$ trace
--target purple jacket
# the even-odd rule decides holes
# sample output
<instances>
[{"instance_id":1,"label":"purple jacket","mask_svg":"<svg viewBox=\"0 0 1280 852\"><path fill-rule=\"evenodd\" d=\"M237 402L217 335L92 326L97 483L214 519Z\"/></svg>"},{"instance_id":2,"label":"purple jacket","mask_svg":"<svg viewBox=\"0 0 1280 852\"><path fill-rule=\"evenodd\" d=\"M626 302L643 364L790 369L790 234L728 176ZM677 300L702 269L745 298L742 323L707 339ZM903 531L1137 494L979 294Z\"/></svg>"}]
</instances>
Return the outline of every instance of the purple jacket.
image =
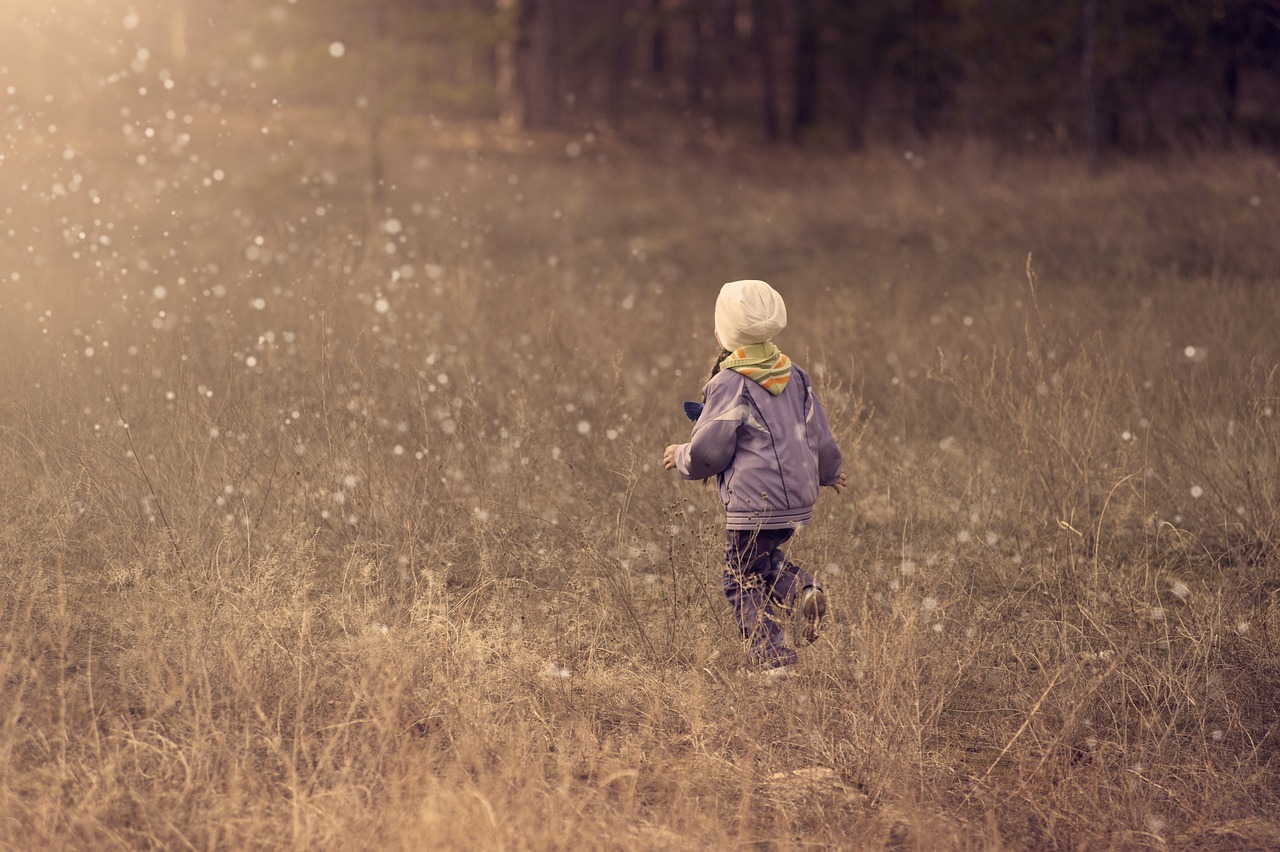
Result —
<instances>
[{"instance_id":1,"label":"purple jacket","mask_svg":"<svg viewBox=\"0 0 1280 852\"><path fill-rule=\"evenodd\" d=\"M728 529L790 528L809 522L821 485L834 484L841 468L841 454L832 435L823 406L814 393L806 372L793 364L791 379L781 394L775 396L752 380L730 369L719 372L705 386L705 406L692 431L691 442L679 446L675 455L677 471L686 479L699 480L717 476Z\"/></svg>"}]
</instances>

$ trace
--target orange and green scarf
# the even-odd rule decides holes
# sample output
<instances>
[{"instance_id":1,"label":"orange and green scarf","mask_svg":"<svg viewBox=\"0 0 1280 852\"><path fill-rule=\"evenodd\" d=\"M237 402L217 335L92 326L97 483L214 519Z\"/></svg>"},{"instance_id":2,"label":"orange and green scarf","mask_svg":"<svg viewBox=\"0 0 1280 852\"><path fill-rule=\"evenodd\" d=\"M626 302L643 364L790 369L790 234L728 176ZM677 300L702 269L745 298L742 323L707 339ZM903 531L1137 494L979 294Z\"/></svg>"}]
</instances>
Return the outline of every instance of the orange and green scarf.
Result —
<instances>
[{"instance_id":1,"label":"orange and green scarf","mask_svg":"<svg viewBox=\"0 0 1280 852\"><path fill-rule=\"evenodd\" d=\"M773 395L781 394L789 381L792 369L790 360L771 340L763 343L746 345L732 352L721 363L721 368L736 371L759 384Z\"/></svg>"}]
</instances>

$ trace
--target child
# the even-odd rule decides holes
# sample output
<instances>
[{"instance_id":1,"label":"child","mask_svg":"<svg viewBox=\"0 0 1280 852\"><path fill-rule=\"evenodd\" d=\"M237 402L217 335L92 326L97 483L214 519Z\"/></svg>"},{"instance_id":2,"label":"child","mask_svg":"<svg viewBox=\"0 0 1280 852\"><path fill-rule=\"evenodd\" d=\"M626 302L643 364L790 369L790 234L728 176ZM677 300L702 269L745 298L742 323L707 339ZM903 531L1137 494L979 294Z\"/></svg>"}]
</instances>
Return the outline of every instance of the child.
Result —
<instances>
[{"instance_id":1,"label":"child","mask_svg":"<svg viewBox=\"0 0 1280 852\"><path fill-rule=\"evenodd\" d=\"M797 660L796 652L786 646L779 616L799 613L804 641L815 642L826 612L826 597L815 578L787 559L779 548L793 536L795 528L810 521L820 486L830 486L839 494L846 485L839 452L822 407L805 373L777 348L772 338L787 325L783 298L765 281L742 280L723 285L715 307L715 335L726 356L715 365L704 391L704 404L688 443L668 446L663 457L665 470L677 470L684 479L702 480L716 475L726 515L726 554L723 587L743 636L748 640L751 663L770 671L784 671Z\"/></svg>"}]
</instances>

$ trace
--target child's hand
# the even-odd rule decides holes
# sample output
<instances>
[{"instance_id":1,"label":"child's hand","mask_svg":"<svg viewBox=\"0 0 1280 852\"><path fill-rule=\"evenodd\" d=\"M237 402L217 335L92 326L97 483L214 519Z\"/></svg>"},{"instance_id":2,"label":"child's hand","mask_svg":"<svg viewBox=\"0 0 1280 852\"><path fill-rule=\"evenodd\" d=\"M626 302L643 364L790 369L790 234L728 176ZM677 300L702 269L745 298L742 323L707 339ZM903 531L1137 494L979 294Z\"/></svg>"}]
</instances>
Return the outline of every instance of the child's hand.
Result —
<instances>
[{"instance_id":1,"label":"child's hand","mask_svg":"<svg viewBox=\"0 0 1280 852\"><path fill-rule=\"evenodd\" d=\"M664 470L669 471L676 468L676 463L675 454L680 445L669 445L665 450L663 456L663 464Z\"/></svg>"},{"instance_id":2,"label":"child's hand","mask_svg":"<svg viewBox=\"0 0 1280 852\"><path fill-rule=\"evenodd\" d=\"M836 493L838 495L844 490L847 484L847 476L842 470L837 476L836 480L830 485Z\"/></svg>"}]
</instances>

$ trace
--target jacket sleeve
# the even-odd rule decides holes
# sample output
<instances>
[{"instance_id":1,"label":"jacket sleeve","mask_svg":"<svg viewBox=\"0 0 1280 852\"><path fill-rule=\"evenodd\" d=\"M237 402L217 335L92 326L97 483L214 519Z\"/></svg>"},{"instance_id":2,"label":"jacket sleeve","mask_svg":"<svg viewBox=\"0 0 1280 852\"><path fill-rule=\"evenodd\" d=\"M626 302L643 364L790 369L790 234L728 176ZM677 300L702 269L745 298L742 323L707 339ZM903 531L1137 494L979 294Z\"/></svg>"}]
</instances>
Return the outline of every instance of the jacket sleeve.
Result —
<instances>
[{"instance_id":1,"label":"jacket sleeve","mask_svg":"<svg viewBox=\"0 0 1280 852\"><path fill-rule=\"evenodd\" d=\"M679 446L676 452L676 468L684 479L702 480L723 472L731 463L737 448L737 432L742 420L741 383L733 381L730 375L723 380L709 382L705 390L706 399L702 413L693 428L690 442Z\"/></svg>"},{"instance_id":2,"label":"jacket sleeve","mask_svg":"<svg viewBox=\"0 0 1280 852\"><path fill-rule=\"evenodd\" d=\"M834 484L841 470L842 464L842 455L832 433L825 413L825 409L815 392L810 388L813 404L811 425L817 438L816 443L818 457L819 485L827 486Z\"/></svg>"}]
</instances>

